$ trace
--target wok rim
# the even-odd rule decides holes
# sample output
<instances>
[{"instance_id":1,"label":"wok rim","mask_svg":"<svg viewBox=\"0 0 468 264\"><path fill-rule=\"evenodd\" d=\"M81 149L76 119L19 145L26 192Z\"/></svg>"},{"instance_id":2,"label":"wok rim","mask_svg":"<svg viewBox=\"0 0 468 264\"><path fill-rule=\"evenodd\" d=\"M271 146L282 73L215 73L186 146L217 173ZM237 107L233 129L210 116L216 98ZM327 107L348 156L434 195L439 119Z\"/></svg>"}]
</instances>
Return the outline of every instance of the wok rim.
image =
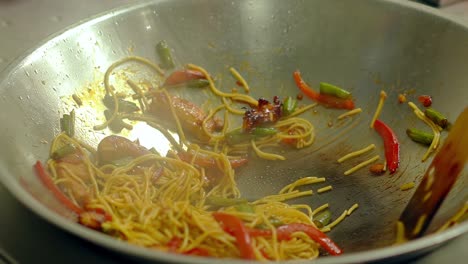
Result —
<instances>
[{"instance_id":1,"label":"wok rim","mask_svg":"<svg viewBox=\"0 0 468 264\"><path fill-rule=\"evenodd\" d=\"M122 253L126 255L153 261L164 261L174 263L216 263L220 259L187 256L167 253L160 251L152 250L115 239L109 236L93 231L59 215L37 200L21 186L16 177L5 176L7 170L1 167L0 181L17 201L44 220L62 230L94 244L112 250L114 254ZM431 234L405 243L400 245L388 246L376 249L346 254L341 256L319 258L311 261L318 264L349 263L357 263L381 261L388 259L394 259L412 254L417 256L434 249L451 240L464 234L468 233L468 220L439 233ZM79 30L83 29L116 16L146 7L166 0L140 0L140 1L115 8L79 21L49 36L8 63L6 67L0 73L0 89L6 86L6 80L25 64L34 54L44 50ZM436 17L462 29L468 33L468 23L459 18L452 15L443 13L436 9L413 2L394 0L376 0L416 11ZM246 263L246 260L224 259L229 263ZM298 261L301 262L310 262L310 260Z\"/></svg>"}]
</instances>

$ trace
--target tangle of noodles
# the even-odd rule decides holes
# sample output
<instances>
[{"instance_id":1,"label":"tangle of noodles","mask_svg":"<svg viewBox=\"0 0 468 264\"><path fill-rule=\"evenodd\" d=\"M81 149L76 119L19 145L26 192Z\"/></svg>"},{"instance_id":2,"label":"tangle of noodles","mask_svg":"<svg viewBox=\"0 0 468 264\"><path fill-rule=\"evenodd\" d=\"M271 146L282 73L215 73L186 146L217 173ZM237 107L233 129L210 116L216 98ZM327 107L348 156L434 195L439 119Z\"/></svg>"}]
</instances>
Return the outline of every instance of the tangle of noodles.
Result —
<instances>
[{"instance_id":1,"label":"tangle of noodles","mask_svg":"<svg viewBox=\"0 0 468 264\"><path fill-rule=\"evenodd\" d=\"M240 200L241 194L236 184L235 169L231 163L233 159L243 157L252 149L260 158L283 160L284 156L266 151L286 142L297 148L309 147L314 141L314 127L310 122L297 116L316 105L299 108L289 116L281 118L270 126L278 131L274 135L250 138L244 142L232 144L226 143L226 135L230 129L230 115L239 115L240 107L232 107L239 103L256 107L258 101L246 94L226 93L218 89L206 70L198 66L188 65L190 69L204 73L213 94L220 98L221 104L206 115L201 126L210 139L202 145L195 144L187 138L191 131L186 131L171 102L169 91L163 88L158 90L166 96L180 141L176 141L165 127L159 124L158 119L144 111L151 108L152 92L142 90L137 82L128 80L127 84L135 94L131 97L140 100L140 105L143 110L139 113L119 113L119 101L108 79L113 70L127 62L134 62L145 65L161 75L162 73L157 66L140 57L130 57L114 63L106 72L104 83L107 94L113 96L114 108L111 118L94 129L102 129L118 118L145 122L163 133L174 149L165 156L141 149L138 143L127 143L138 147L141 153L119 163L103 162L100 149L95 149L63 133L58 135L52 143L47 164L52 180L71 201L86 212L105 212L110 217L99 226L99 231L136 245L176 253L201 255L226 258L240 258L242 254L235 237L223 229L223 225L214 219L213 212L225 212L240 219L246 228L268 230L269 236L252 236L253 258L260 260L313 259L319 256L320 243L304 232L294 231L288 239L281 239L272 218L284 225L295 224L309 225L315 228L312 216L329 205L327 204L314 210L307 205L300 204L290 205L284 201L313 194L312 190L298 190L298 187L324 182L326 178L306 177L288 185L277 194L270 195L257 200L243 203L250 210L240 210L238 204L221 205L210 202L214 198ZM211 160L219 180L211 186L205 180L211 170L198 164L200 157ZM207 129L206 125L218 113L224 113L224 124L221 130L216 132ZM248 89L245 79L235 70L230 70ZM190 159L183 159L174 152L192 153ZM345 217L341 216L325 228L326 232ZM73 147L70 151L57 158L57 154L66 147ZM120 155L126 149L116 149L115 155ZM83 224L86 219L80 214L77 219ZM115 143L114 147L123 145Z\"/></svg>"}]
</instances>

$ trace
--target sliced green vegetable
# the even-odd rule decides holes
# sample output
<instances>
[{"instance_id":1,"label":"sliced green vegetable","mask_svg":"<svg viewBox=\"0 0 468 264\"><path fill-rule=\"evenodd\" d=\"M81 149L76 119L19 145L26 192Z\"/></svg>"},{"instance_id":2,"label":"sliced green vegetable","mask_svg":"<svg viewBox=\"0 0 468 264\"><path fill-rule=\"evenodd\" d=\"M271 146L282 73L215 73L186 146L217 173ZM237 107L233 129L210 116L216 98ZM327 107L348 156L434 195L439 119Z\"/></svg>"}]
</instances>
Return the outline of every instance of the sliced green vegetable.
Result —
<instances>
[{"instance_id":1,"label":"sliced green vegetable","mask_svg":"<svg viewBox=\"0 0 468 264\"><path fill-rule=\"evenodd\" d=\"M140 110L138 106L133 102L118 98L119 110L119 112L128 113L132 113ZM114 108L114 100L111 95L106 94L103 100L102 100L104 104L108 109L113 110Z\"/></svg>"},{"instance_id":2,"label":"sliced green vegetable","mask_svg":"<svg viewBox=\"0 0 468 264\"><path fill-rule=\"evenodd\" d=\"M275 227L278 227L284 225L284 222L283 222L279 219L273 216L268 219L271 224ZM261 223L255 226L256 229L260 229L265 230L270 229L270 228L267 224L263 223Z\"/></svg>"},{"instance_id":3,"label":"sliced green vegetable","mask_svg":"<svg viewBox=\"0 0 468 264\"><path fill-rule=\"evenodd\" d=\"M225 138L228 144L233 145L233 144L237 144L249 141L252 137L261 137L270 136L275 134L279 132L276 128L266 127L257 127L252 129L251 133L244 132L242 128L238 128L226 133Z\"/></svg>"},{"instance_id":4,"label":"sliced green vegetable","mask_svg":"<svg viewBox=\"0 0 468 264\"><path fill-rule=\"evenodd\" d=\"M284 225L284 222L280 220L280 219L273 216L269 218L269 221L273 226L278 227Z\"/></svg>"},{"instance_id":5,"label":"sliced green vegetable","mask_svg":"<svg viewBox=\"0 0 468 264\"><path fill-rule=\"evenodd\" d=\"M425 111L425 115L435 123L440 126L440 127L445 128L448 126L448 120L444 115L437 111L432 108L427 108Z\"/></svg>"},{"instance_id":6,"label":"sliced green vegetable","mask_svg":"<svg viewBox=\"0 0 468 264\"><path fill-rule=\"evenodd\" d=\"M70 113L71 114L64 114L60 120L60 123L61 131L66 133L68 136L73 137L75 133L75 113L73 109Z\"/></svg>"},{"instance_id":7,"label":"sliced green vegetable","mask_svg":"<svg viewBox=\"0 0 468 264\"><path fill-rule=\"evenodd\" d=\"M288 116L292 114L295 110L297 106L297 101L291 97L289 95L283 102L282 111L284 116Z\"/></svg>"},{"instance_id":8,"label":"sliced green vegetable","mask_svg":"<svg viewBox=\"0 0 468 264\"><path fill-rule=\"evenodd\" d=\"M161 63L161 67L164 69L170 69L174 68L175 65L173 59L170 48L165 40L161 40L156 46L156 50L160 59Z\"/></svg>"},{"instance_id":9,"label":"sliced green vegetable","mask_svg":"<svg viewBox=\"0 0 468 264\"><path fill-rule=\"evenodd\" d=\"M262 137L274 135L279 132L278 131L276 128L268 127L256 127L252 129L251 134L257 137Z\"/></svg>"},{"instance_id":10,"label":"sliced green vegetable","mask_svg":"<svg viewBox=\"0 0 468 264\"><path fill-rule=\"evenodd\" d=\"M67 145L65 145L59 148L52 153L52 159L56 160L64 157L75 152L76 150L75 146L71 144Z\"/></svg>"},{"instance_id":11,"label":"sliced green vegetable","mask_svg":"<svg viewBox=\"0 0 468 264\"><path fill-rule=\"evenodd\" d=\"M313 217L313 221L315 225L319 228L323 228L325 226L330 223L331 219L331 214L330 210L324 210Z\"/></svg>"},{"instance_id":12,"label":"sliced green vegetable","mask_svg":"<svg viewBox=\"0 0 468 264\"><path fill-rule=\"evenodd\" d=\"M207 79L193 79L195 80L191 80L186 83L186 86L192 88L203 88L209 86L210 83L209 82Z\"/></svg>"},{"instance_id":13,"label":"sliced green vegetable","mask_svg":"<svg viewBox=\"0 0 468 264\"><path fill-rule=\"evenodd\" d=\"M347 99L351 97L351 93L343 89L331 84L323 82L321 82L320 85L320 94L325 94L333 96L344 99Z\"/></svg>"},{"instance_id":14,"label":"sliced green vegetable","mask_svg":"<svg viewBox=\"0 0 468 264\"><path fill-rule=\"evenodd\" d=\"M247 203L241 203L235 206L235 207L237 211L245 213L255 213L255 210L253 206Z\"/></svg>"},{"instance_id":15,"label":"sliced green vegetable","mask_svg":"<svg viewBox=\"0 0 468 264\"><path fill-rule=\"evenodd\" d=\"M415 129L407 129L406 132L410 139L414 141L428 146L432 143L434 136L433 134L422 131Z\"/></svg>"},{"instance_id":16,"label":"sliced green vegetable","mask_svg":"<svg viewBox=\"0 0 468 264\"><path fill-rule=\"evenodd\" d=\"M232 206L245 203L249 202L245 199L241 198L229 198L218 196L208 196L206 199L206 203L210 205L221 207L225 207Z\"/></svg>"}]
</instances>

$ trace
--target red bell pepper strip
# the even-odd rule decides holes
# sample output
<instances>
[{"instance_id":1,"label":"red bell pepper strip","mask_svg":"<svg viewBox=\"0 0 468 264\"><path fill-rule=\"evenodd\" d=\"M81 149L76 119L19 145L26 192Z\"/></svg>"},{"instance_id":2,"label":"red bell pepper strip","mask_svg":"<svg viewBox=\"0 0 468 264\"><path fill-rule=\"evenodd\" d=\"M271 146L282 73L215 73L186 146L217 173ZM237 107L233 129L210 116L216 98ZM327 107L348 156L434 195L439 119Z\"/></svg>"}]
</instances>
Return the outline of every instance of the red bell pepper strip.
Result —
<instances>
[{"instance_id":1,"label":"red bell pepper strip","mask_svg":"<svg viewBox=\"0 0 468 264\"><path fill-rule=\"evenodd\" d=\"M34 166L36 172L38 176L47 189L49 189L53 194L61 203L63 205L70 210L79 215L83 212L83 209L74 204L69 198L65 196L62 192L53 182L51 178L45 170L41 162L37 161Z\"/></svg>"},{"instance_id":2,"label":"red bell pepper strip","mask_svg":"<svg viewBox=\"0 0 468 264\"><path fill-rule=\"evenodd\" d=\"M87 209L81 213L79 214L78 221L82 225L95 230L101 231L102 229L102 225L103 223L112 221L112 216L109 214L104 210L100 208L94 208L90 209Z\"/></svg>"},{"instance_id":3,"label":"red bell pepper strip","mask_svg":"<svg viewBox=\"0 0 468 264\"><path fill-rule=\"evenodd\" d=\"M205 249L197 247L196 247L192 249L184 252L182 253L186 255L199 256L203 256L207 257L210 256L209 252Z\"/></svg>"},{"instance_id":4,"label":"red bell pepper strip","mask_svg":"<svg viewBox=\"0 0 468 264\"><path fill-rule=\"evenodd\" d=\"M213 216L218 222L222 224L224 230L232 235L236 238L237 243L242 259L255 259L255 256L250 235L243 223L239 218L233 215L228 214L220 212L214 212Z\"/></svg>"},{"instance_id":5,"label":"red bell pepper strip","mask_svg":"<svg viewBox=\"0 0 468 264\"><path fill-rule=\"evenodd\" d=\"M174 71L165 81L164 86L169 86L181 84L185 83L192 80L201 79L206 79L205 75L202 73L198 71L190 70L182 70L178 71Z\"/></svg>"},{"instance_id":6,"label":"red bell pepper strip","mask_svg":"<svg viewBox=\"0 0 468 264\"><path fill-rule=\"evenodd\" d=\"M332 255L341 255L343 252L331 239L318 229L311 225L300 223L292 223L290 224L283 225L277 228L277 236L278 240L287 240L291 239L291 235L296 232L303 232L309 236L312 239L321 245L328 252ZM264 237L271 237L272 235L271 230L253 229L247 229L251 237L261 236Z\"/></svg>"},{"instance_id":7,"label":"red bell pepper strip","mask_svg":"<svg viewBox=\"0 0 468 264\"><path fill-rule=\"evenodd\" d=\"M168 251L172 253L177 253L177 251L180 247L183 241L181 238L177 237L173 237L166 245L168 247ZM205 249L197 247L194 248L180 253L183 254L187 255L204 256L210 256L209 252Z\"/></svg>"},{"instance_id":8,"label":"red bell pepper strip","mask_svg":"<svg viewBox=\"0 0 468 264\"><path fill-rule=\"evenodd\" d=\"M391 175L398 169L399 165L399 148L400 150L399 142L395 134L390 127L380 120L376 120L374 124L374 128L379 134L382 138L384 142L385 154L387 165Z\"/></svg>"},{"instance_id":9,"label":"red bell pepper strip","mask_svg":"<svg viewBox=\"0 0 468 264\"><path fill-rule=\"evenodd\" d=\"M182 243L182 239L178 237L173 237L166 245L168 248L169 252L176 253Z\"/></svg>"},{"instance_id":10,"label":"red bell pepper strip","mask_svg":"<svg viewBox=\"0 0 468 264\"><path fill-rule=\"evenodd\" d=\"M207 168L214 168L216 167L216 163L215 159L207 156L201 153L197 153L194 162L196 165ZM193 158L193 156L196 154L192 151L186 152L177 152L178 157L183 161L188 162L192 162ZM237 158L235 159L229 159L232 168L237 168L247 164L248 160L244 158Z\"/></svg>"},{"instance_id":11,"label":"red bell pepper strip","mask_svg":"<svg viewBox=\"0 0 468 264\"><path fill-rule=\"evenodd\" d=\"M350 99L344 99L325 94L321 94L313 90L302 78L300 73L297 69L293 74L294 79L297 87L307 96L311 99L327 107L332 108L343 109L347 109L351 110L355 108L354 100Z\"/></svg>"}]
</instances>

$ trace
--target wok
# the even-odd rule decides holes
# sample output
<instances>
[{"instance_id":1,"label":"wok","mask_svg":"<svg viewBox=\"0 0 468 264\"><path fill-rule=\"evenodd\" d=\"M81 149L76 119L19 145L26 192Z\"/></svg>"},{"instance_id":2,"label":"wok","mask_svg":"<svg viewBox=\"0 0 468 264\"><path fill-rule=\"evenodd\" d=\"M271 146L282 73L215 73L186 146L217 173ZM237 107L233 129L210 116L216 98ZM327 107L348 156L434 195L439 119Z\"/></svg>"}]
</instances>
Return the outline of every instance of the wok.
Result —
<instances>
[{"instance_id":1,"label":"wok","mask_svg":"<svg viewBox=\"0 0 468 264\"><path fill-rule=\"evenodd\" d=\"M363 112L360 116L340 123L335 120L341 112L319 107L307 117L316 125L317 141L309 148L288 154L288 160L283 162L254 161L240 173L239 186L244 196L253 199L279 191L283 186L305 176L315 175L327 177L327 184L333 184L333 192L297 200L315 207L329 201L333 215L337 215L357 202L360 208L329 234L347 253L340 257L322 257L315 263L344 263L389 260L397 261L424 253L468 231L468 225L466 221L446 231L426 236L399 246L393 246L395 223L412 194L412 190L403 193L398 186L410 181L419 182L429 162L419 162L426 149L410 141L405 134L406 127L425 127L412 113L409 107L397 103L397 93L416 91L412 99L421 94L431 94L434 99L434 106L453 120L468 103L467 85L468 27L431 9L408 2L387 0L325 1L278 0L242 1L209 1L156 0L143 2L107 13L65 30L41 44L27 55L14 61L2 74L0 80L0 112L1 128L0 179L16 198L41 217L69 232L99 245L142 259L172 262L189 262L208 263L217 261L168 254L129 245L85 228L68 220L53 196L43 187L32 172L32 165L37 159L45 160L48 152L47 144L59 131L59 118L63 109L61 97L73 94L95 79L96 74L120 58L133 54L156 60L154 45L164 38L175 51L178 63L198 63L214 74L226 74L229 66L239 67L249 82L254 96L293 95L298 94L290 73L299 68L312 84L324 81L345 87L352 92ZM400 171L392 176L373 177L365 170L347 177L342 175L346 168L336 163L336 158L374 142L383 157L383 145L377 134L367 127L382 88L390 95L381 117L394 128L402 143ZM433 231L458 210L467 200L467 166L431 224L428 231ZM77 132L93 144L98 133L84 128Z\"/></svg>"}]
</instances>

